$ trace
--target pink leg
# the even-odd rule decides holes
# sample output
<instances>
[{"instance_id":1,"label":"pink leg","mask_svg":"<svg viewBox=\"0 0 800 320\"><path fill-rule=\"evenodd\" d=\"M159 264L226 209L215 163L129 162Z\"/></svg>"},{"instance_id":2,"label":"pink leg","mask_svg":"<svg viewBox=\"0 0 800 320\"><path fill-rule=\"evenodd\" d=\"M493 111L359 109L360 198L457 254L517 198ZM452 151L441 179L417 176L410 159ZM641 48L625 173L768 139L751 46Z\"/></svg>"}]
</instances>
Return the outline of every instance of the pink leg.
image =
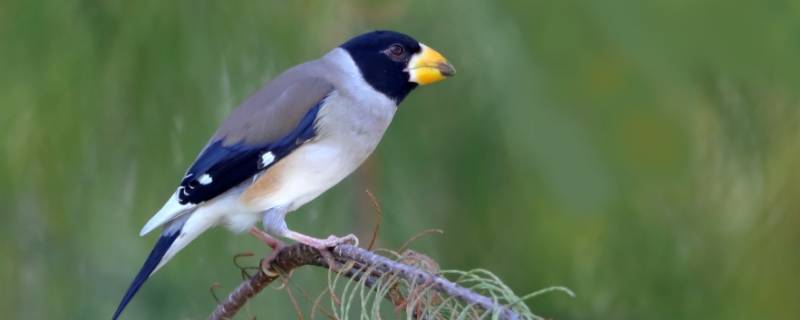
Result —
<instances>
[{"instance_id":1,"label":"pink leg","mask_svg":"<svg viewBox=\"0 0 800 320\"><path fill-rule=\"evenodd\" d=\"M320 250L331 248L343 243L350 243L357 246L359 241L355 236L351 234L340 238L332 235L325 239L320 239L312 237L290 230L286 224L285 220L285 216L288 212L285 207L277 207L264 212L263 220L264 230L274 235L287 238L310 246Z\"/></svg>"},{"instance_id":2,"label":"pink leg","mask_svg":"<svg viewBox=\"0 0 800 320\"><path fill-rule=\"evenodd\" d=\"M358 246L358 240L356 236L352 234L342 237L337 237L333 235L330 236L326 239L320 239L312 237L290 230L287 230L282 236L315 248L321 250L331 248L341 244L348 243L355 246Z\"/></svg>"},{"instance_id":3,"label":"pink leg","mask_svg":"<svg viewBox=\"0 0 800 320\"><path fill-rule=\"evenodd\" d=\"M253 236L259 239L275 250L284 245L281 241L273 237L264 231L256 227L251 228L249 233Z\"/></svg>"},{"instance_id":4,"label":"pink leg","mask_svg":"<svg viewBox=\"0 0 800 320\"><path fill-rule=\"evenodd\" d=\"M249 233L253 236L261 240L270 247L271 247L272 251L269 256L264 259L262 259L261 264L262 271L269 274L275 273L271 271L270 263L275 259L281 248L285 246L283 242L273 237L264 231L256 227L250 229Z\"/></svg>"}]
</instances>

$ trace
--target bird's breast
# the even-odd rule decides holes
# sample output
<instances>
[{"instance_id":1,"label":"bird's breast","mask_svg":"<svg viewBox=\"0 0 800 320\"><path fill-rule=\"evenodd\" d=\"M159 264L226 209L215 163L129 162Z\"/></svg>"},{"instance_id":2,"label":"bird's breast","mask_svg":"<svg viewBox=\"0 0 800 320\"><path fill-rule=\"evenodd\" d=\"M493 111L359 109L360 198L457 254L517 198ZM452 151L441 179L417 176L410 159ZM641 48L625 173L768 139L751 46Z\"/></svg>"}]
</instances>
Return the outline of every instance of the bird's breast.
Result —
<instances>
[{"instance_id":1,"label":"bird's breast","mask_svg":"<svg viewBox=\"0 0 800 320\"><path fill-rule=\"evenodd\" d=\"M370 105L340 96L334 92L328 99L320 111L316 124L316 136L276 163L260 175L242 195L243 202L259 211L281 206L293 210L312 200L339 182L357 169L376 147L388 126L394 113L394 106Z\"/></svg>"}]
</instances>

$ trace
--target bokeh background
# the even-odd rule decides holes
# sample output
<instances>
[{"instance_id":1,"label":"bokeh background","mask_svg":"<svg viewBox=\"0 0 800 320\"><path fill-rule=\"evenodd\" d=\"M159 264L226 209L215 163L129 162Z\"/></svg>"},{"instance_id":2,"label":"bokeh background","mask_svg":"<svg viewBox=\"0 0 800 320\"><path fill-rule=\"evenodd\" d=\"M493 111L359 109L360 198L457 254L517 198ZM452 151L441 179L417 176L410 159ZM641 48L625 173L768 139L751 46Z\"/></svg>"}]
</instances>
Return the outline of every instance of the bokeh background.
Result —
<instances>
[{"instance_id":1,"label":"bokeh background","mask_svg":"<svg viewBox=\"0 0 800 320\"><path fill-rule=\"evenodd\" d=\"M237 104L285 68L319 56L355 34L381 27L406 32L444 53L460 71L456 78L415 91L404 103L378 150L356 174L288 219L294 229L316 235L356 233L366 243L377 219L365 189L375 194L383 210L378 246L396 249L415 234L432 227L446 233L423 237L411 245L449 269L491 269L520 294L553 285L565 285L578 293L575 299L555 293L528 301L535 312L552 319L800 319L800 95L800 1L586 1L482 1L478 0L410 1L48 1L0 0L0 239L0 314L9 319L103 319L109 316L152 246L155 236L137 237L140 227L162 205L212 131ZM269 250L248 236L215 229L199 239L150 280L124 314L127 319L204 319L214 306L208 287L218 281L222 295L242 280L230 257L246 250L264 256ZM285 290L266 290L238 318L289 319L296 317ZM292 282L315 297L325 282L324 270L308 269L297 272Z\"/></svg>"}]
</instances>

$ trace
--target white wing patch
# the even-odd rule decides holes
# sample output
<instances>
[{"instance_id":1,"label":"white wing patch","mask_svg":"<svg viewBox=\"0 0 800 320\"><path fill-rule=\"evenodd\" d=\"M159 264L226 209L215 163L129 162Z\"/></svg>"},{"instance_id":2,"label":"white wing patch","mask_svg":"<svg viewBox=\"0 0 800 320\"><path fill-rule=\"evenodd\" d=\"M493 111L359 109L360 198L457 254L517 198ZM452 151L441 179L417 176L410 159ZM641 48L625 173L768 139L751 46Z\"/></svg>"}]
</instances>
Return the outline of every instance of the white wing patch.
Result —
<instances>
[{"instance_id":1,"label":"white wing patch","mask_svg":"<svg viewBox=\"0 0 800 320\"><path fill-rule=\"evenodd\" d=\"M275 159L275 157L273 153L271 152L267 152L261 155L261 167L264 168L270 165Z\"/></svg>"},{"instance_id":2,"label":"white wing patch","mask_svg":"<svg viewBox=\"0 0 800 320\"><path fill-rule=\"evenodd\" d=\"M213 179L208 173L204 174L198 179L198 182L202 185L207 185L213 182Z\"/></svg>"}]
</instances>

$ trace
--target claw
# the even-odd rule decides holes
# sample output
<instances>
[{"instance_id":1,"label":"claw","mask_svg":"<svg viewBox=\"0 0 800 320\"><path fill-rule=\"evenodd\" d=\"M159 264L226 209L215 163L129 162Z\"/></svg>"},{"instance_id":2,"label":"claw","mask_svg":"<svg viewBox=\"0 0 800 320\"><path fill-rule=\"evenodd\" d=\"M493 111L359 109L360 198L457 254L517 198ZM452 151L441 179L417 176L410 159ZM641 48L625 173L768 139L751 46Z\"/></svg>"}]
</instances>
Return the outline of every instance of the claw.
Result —
<instances>
[{"instance_id":1,"label":"claw","mask_svg":"<svg viewBox=\"0 0 800 320\"><path fill-rule=\"evenodd\" d=\"M351 234L340 238L332 235L325 239L321 239L315 238L291 231L289 231L285 236L291 239L309 246L317 250L326 261L329 267L333 269L337 268L337 264L330 252L330 249L342 244L347 244L358 245L358 240L355 235Z\"/></svg>"},{"instance_id":2,"label":"claw","mask_svg":"<svg viewBox=\"0 0 800 320\"><path fill-rule=\"evenodd\" d=\"M329 267L333 270L339 267L332 255L330 250L335 247L342 244L350 244L358 247L358 239L355 235L351 234L343 237L339 237L331 235L326 239L320 241L311 246L316 248L320 253L326 261Z\"/></svg>"},{"instance_id":3,"label":"claw","mask_svg":"<svg viewBox=\"0 0 800 320\"><path fill-rule=\"evenodd\" d=\"M349 234L343 237L339 238L338 237L338 241L337 245L342 244L349 244L358 247L359 245L359 239L353 234Z\"/></svg>"},{"instance_id":4,"label":"claw","mask_svg":"<svg viewBox=\"0 0 800 320\"><path fill-rule=\"evenodd\" d=\"M276 277L280 275L276 272L272 271L273 269L271 265L272 260L271 256L270 258L262 259L261 264L260 262L261 268L261 272L262 272L268 276L272 277Z\"/></svg>"},{"instance_id":5,"label":"claw","mask_svg":"<svg viewBox=\"0 0 800 320\"><path fill-rule=\"evenodd\" d=\"M304 243L313 247L320 250L332 248L342 244L349 244L354 246L358 246L359 241L357 237L353 234L349 234L343 237L339 237L332 235L324 240L310 241L311 243Z\"/></svg>"},{"instance_id":6,"label":"claw","mask_svg":"<svg viewBox=\"0 0 800 320\"><path fill-rule=\"evenodd\" d=\"M357 246L359 242L357 237L355 235L351 234L343 237L339 237L332 235L325 239L321 239L315 238L301 234L296 232L291 231L285 236L288 238L307 245L312 247L316 249L322 250L332 248L337 246L341 244L349 244Z\"/></svg>"}]
</instances>

